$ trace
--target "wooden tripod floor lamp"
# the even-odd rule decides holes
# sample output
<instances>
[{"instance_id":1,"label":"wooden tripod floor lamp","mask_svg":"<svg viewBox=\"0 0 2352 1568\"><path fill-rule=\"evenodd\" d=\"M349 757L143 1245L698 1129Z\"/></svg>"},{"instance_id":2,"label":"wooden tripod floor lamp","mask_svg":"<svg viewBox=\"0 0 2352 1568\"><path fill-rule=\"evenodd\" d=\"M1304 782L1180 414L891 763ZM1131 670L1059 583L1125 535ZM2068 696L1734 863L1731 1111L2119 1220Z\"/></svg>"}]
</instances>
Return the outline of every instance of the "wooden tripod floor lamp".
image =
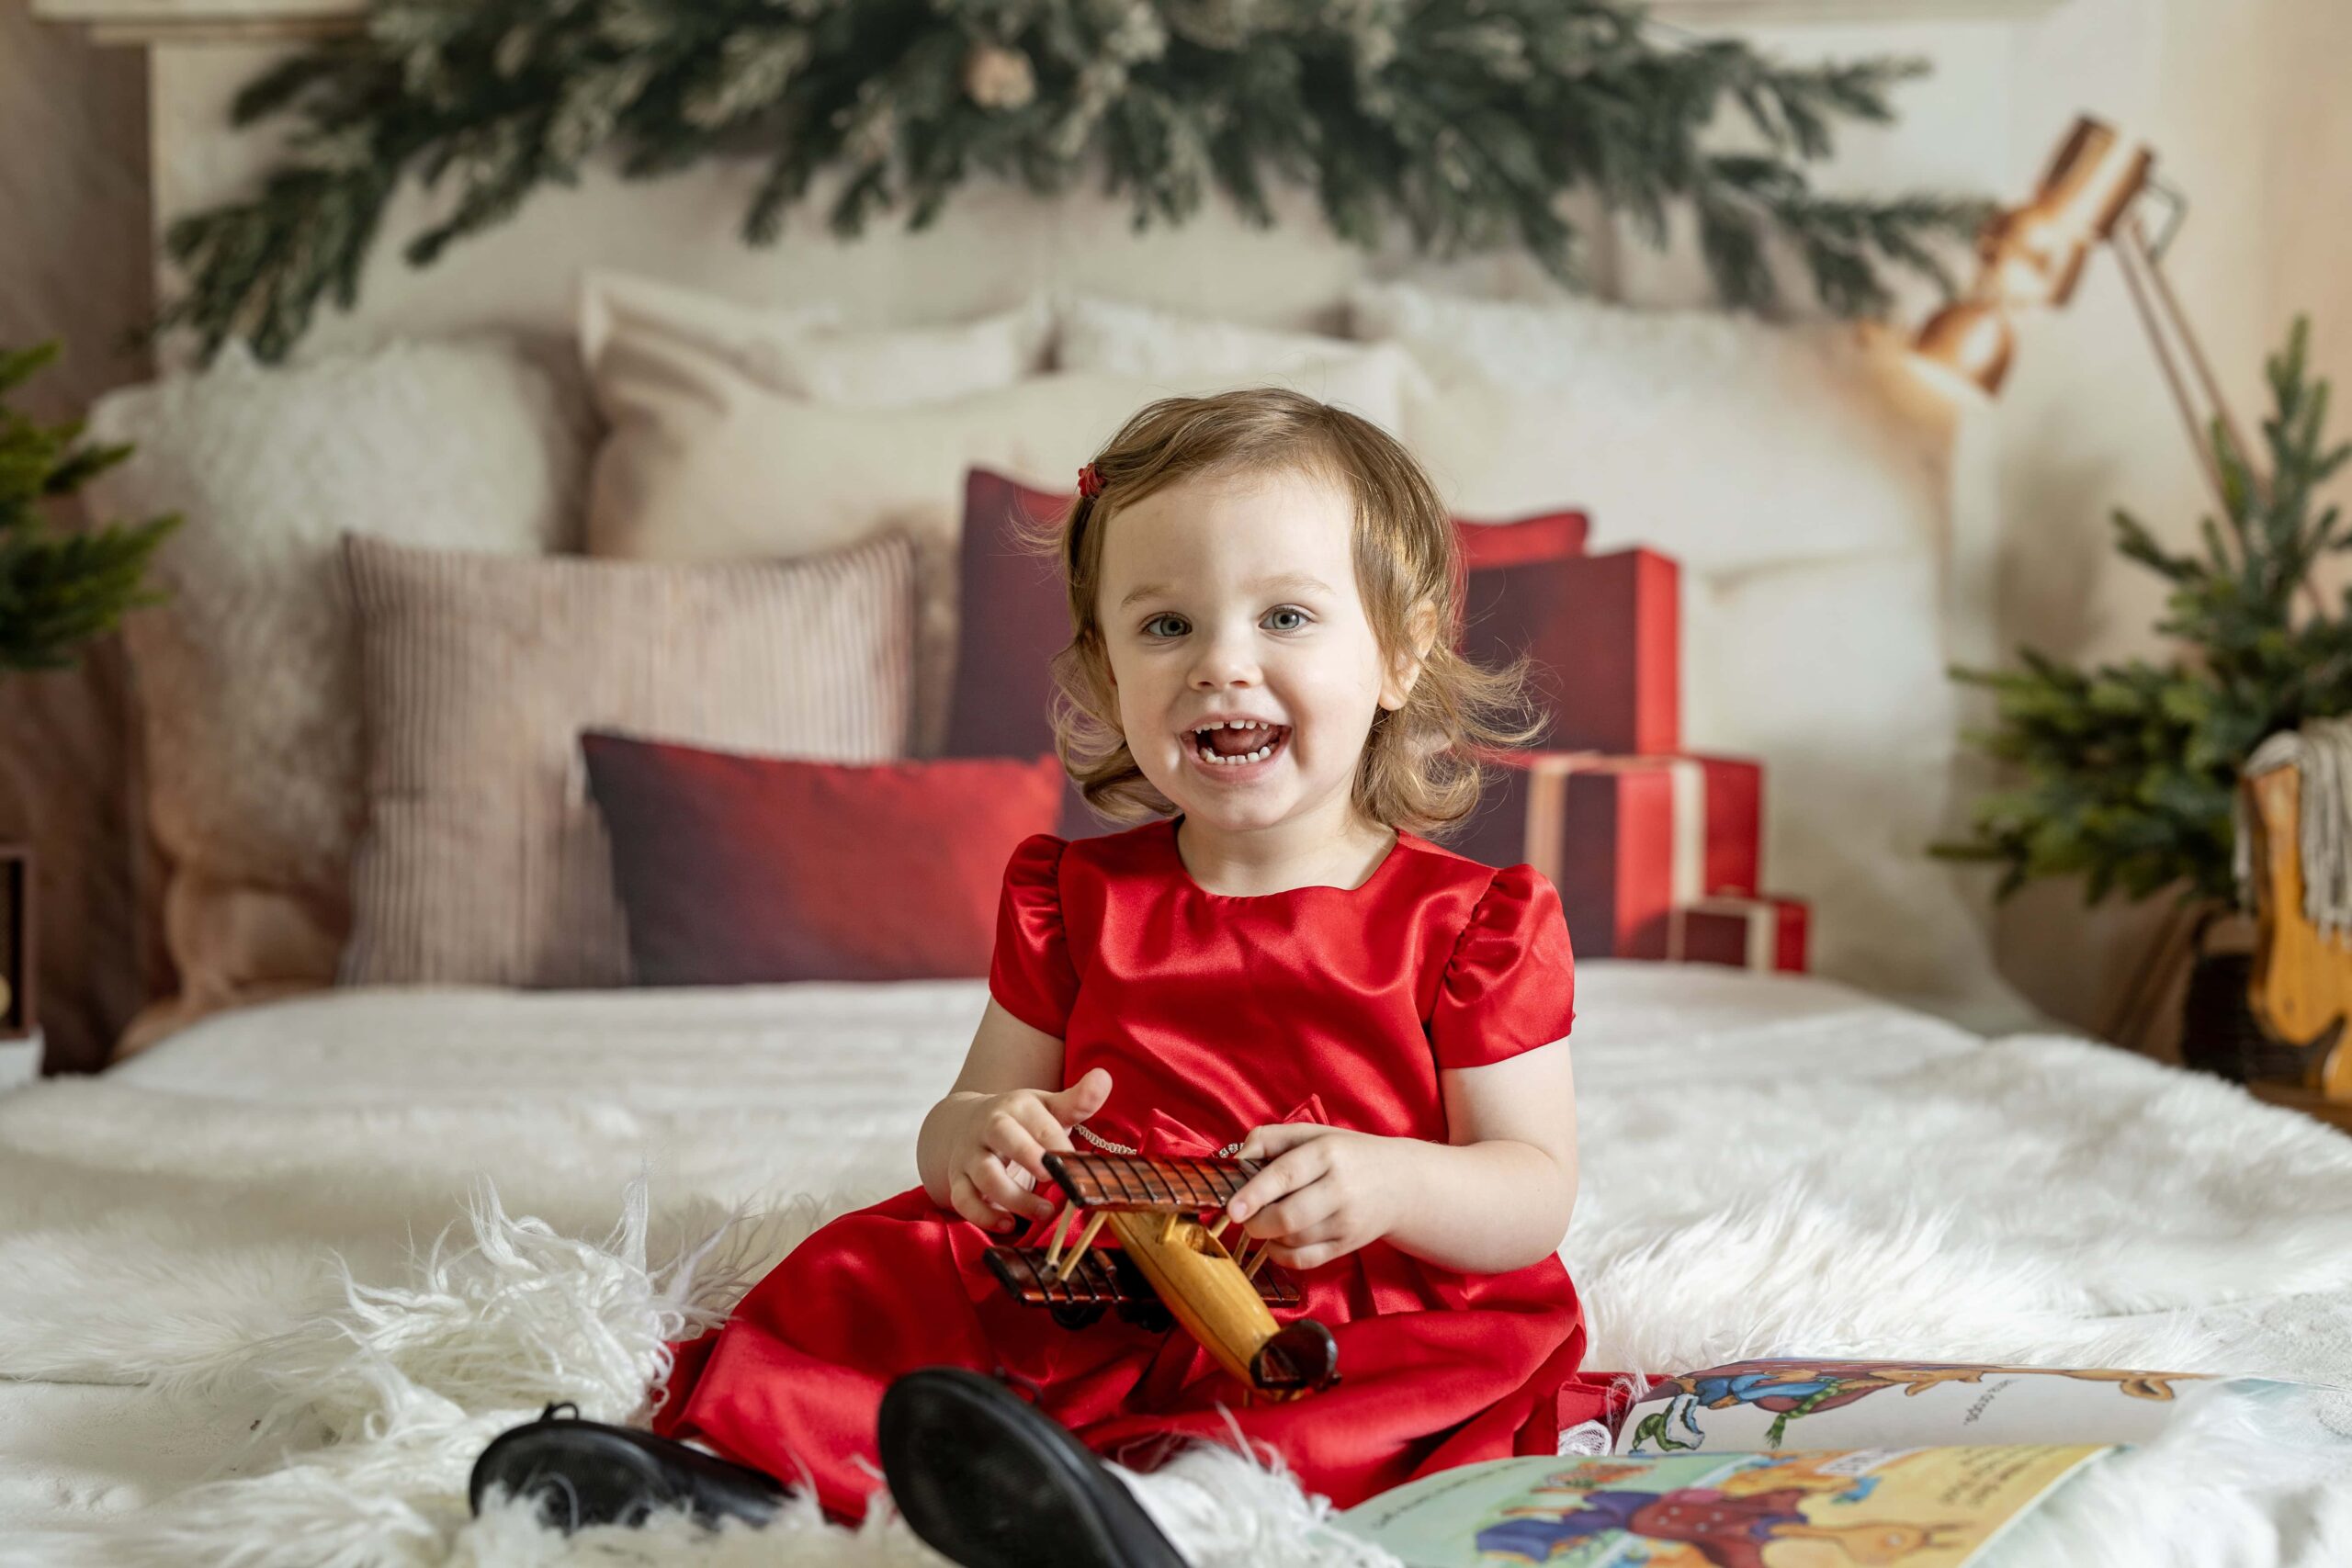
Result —
<instances>
[{"instance_id":1,"label":"wooden tripod floor lamp","mask_svg":"<svg viewBox=\"0 0 2352 1568\"><path fill-rule=\"evenodd\" d=\"M2205 355L2159 265L2187 212L2185 197L2154 176L2153 150L2129 141L2097 118L2079 118L2062 142L2033 197L2024 206L1996 212L1978 236L1979 273L1969 293L1932 316L1912 345L1924 368L1988 397L1998 392L2016 349L2015 316L2025 310L2063 306L2072 298L2093 246L2110 244L2207 479L2221 501L2223 488L2210 434L2217 425L2249 463L2254 454L2222 393ZM2143 197L2155 197L2169 207L2162 232L2151 241L2137 209Z\"/></svg>"},{"instance_id":2,"label":"wooden tripod floor lamp","mask_svg":"<svg viewBox=\"0 0 2352 1568\"><path fill-rule=\"evenodd\" d=\"M2015 317L2023 310L2064 306L2073 295L2093 247L2110 245L2216 503L2230 511L2214 441L2222 436L2244 464L2257 496L2267 495L2269 482L2211 373L2210 363L2159 264L2187 212L2186 198L2154 175L2154 154L2094 118L2079 118L2060 144L2033 196L2023 206L1996 212L1978 235L1979 271L1969 292L1930 317L1913 343L1917 364L1932 377L1986 398L1998 392L2016 349ZM2175 908L2133 978L2111 1007L2101 1033L2129 1043L2141 1040L2157 1005L2193 954L2202 921L2189 910ZM2152 241L2138 212L2143 197L2155 197L2168 208L2162 231Z\"/></svg>"}]
</instances>

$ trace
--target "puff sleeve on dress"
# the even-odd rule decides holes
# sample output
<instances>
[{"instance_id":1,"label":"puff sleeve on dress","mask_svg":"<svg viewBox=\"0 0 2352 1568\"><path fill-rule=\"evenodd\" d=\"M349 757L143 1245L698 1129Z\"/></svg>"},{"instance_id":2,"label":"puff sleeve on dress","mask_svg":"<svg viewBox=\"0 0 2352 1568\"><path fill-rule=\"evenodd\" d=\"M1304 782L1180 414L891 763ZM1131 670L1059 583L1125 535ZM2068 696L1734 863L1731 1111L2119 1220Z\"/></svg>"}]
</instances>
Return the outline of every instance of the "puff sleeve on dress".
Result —
<instances>
[{"instance_id":1,"label":"puff sleeve on dress","mask_svg":"<svg viewBox=\"0 0 2352 1568\"><path fill-rule=\"evenodd\" d=\"M1549 880L1524 863L1498 871L1464 929L1442 976L1428 1025L1433 1052L1440 1067L1471 1067L1488 1065L1569 1036L1573 1021L1574 975L1569 938L1559 897Z\"/></svg>"},{"instance_id":2,"label":"puff sleeve on dress","mask_svg":"<svg viewBox=\"0 0 2352 1568\"><path fill-rule=\"evenodd\" d=\"M1030 1026L1057 1037L1063 1036L1079 986L1064 929L1059 874L1066 840L1049 834L1029 836L1015 849L1007 864L1001 897L989 976L989 992L1006 1010Z\"/></svg>"}]
</instances>

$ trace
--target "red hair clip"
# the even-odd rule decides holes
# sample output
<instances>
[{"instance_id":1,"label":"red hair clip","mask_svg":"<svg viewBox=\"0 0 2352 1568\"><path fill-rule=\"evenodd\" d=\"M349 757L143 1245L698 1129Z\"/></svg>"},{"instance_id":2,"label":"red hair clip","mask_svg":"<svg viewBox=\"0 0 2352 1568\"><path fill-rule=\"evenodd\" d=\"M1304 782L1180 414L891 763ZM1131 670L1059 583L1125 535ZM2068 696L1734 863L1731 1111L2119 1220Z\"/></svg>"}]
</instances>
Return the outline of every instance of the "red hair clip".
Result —
<instances>
[{"instance_id":1,"label":"red hair clip","mask_svg":"<svg viewBox=\"0 0 2352 1568\"><path fill-rule=\"evenodd\" d=\"M1102 477L1094 465L1091 463L1082 467L1079 472L1078 493L1081 498L1093 499L1101 494L1103 487Z\"/></svg>"}]
</instances>

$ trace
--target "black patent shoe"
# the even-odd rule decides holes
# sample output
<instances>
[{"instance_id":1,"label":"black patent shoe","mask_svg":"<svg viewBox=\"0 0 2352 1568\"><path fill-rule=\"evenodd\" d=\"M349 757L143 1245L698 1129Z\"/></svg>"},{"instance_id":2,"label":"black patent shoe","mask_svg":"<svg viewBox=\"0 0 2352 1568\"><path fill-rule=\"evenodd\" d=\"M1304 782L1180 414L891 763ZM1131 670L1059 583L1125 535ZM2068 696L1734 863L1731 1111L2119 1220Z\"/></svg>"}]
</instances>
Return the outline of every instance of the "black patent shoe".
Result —
<instances>
[{"instance_id":1,"label":"black patent shoe","mask_svg":"<svg viewBox=\"0 0 2352 1568\"><path fill-rule=\"evenodd\" d=\"M914 1534L963 1568L1185 1568L1184 1560L1121 1482L1065 1427L992 1378L960 1368L938 1367L905 1374L889 1385L881 1403L878 1429L879 1458L893 1498Z\"/></svg>"},{"instance_id":2,"label":"black patent shoe","mask_svg":"<svg viewBox=\"0 0 2352 1568\"><path fill-rule=\"evenodd\" d=\"M683 1442L637 1429L579 1418L575 1404L549 1404L537 1420L500 1434L484 1450L472 1469L469 1485L469 1506L479 1517L486 1495L496 1488L535 1502L541 1521L567 1535L584 1526L613 1524L636 1527L662 1509L685 1507L699 1524L714 1529L729 1518L757 1526L766 1523L791 1495L789 1489L764 1472L711 1455Z\"/></svg>"}]
</instances>

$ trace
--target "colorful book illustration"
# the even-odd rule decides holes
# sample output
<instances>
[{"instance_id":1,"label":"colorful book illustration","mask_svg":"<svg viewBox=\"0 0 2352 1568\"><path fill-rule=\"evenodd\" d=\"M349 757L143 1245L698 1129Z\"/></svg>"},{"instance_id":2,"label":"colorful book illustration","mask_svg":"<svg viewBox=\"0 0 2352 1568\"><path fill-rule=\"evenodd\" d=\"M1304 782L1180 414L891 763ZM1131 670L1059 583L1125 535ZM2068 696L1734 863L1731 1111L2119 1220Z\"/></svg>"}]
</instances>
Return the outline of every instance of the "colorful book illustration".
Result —
<instances>
[{"instance_id":1,"label":"colorful book illustration","mask_svg":"<svg viewBox=\"0 0 2352 1568\"><path fill-rule=\"evenodd\" d=\"M1340 1523L1418 1568L1478 1568L1518 1562L1577 1568L1958 1568L2040 1497L2109 1446L2008 1446L1657 1456L1521 1457L1445 1471L1386 1493L1340 1516Z\"/></svg>"},{"instance_id":2,"label":"colorful book illustration","mask_svg":"<svg viewBox=\"0 0 2352 1568\"><path fill-rule=\"evenodd\" d=\"M1611 1453L1751 1452L1871 1447L2145 1442L2166 1426L2183 1387L2211 1381L2247 1390L2267 1381L2105 1369L2038 1368L1995 1364L1783 1359L1746 1360L1658 1380L1635 1402L1618 1428Z\"/></svg>"},{"instance_id":3,"label":"colorful book illustration","mask_svg":"<svg viewBox=\"0 0 2352 1568\"><path fill-rule=\"evenodd\" d=\"M2300 1399L2312 1385L2262 1379L2126 1371L1882 1360L1777 1359L1741 1361L1653 1382L1604 1439L1598 1425L1563 1439L1589 1443L1587 1451L1494 1461L1441 1472L1382 1495L1340 1516L1340 1523L1417 1568L1530 1563L1578 1568L1959 1568L2075 1472L2117 1447L2151 1440L2174 1418L2184 1389L2210 1383L2258 1402Z\"/></svg>"}]
</instances>

